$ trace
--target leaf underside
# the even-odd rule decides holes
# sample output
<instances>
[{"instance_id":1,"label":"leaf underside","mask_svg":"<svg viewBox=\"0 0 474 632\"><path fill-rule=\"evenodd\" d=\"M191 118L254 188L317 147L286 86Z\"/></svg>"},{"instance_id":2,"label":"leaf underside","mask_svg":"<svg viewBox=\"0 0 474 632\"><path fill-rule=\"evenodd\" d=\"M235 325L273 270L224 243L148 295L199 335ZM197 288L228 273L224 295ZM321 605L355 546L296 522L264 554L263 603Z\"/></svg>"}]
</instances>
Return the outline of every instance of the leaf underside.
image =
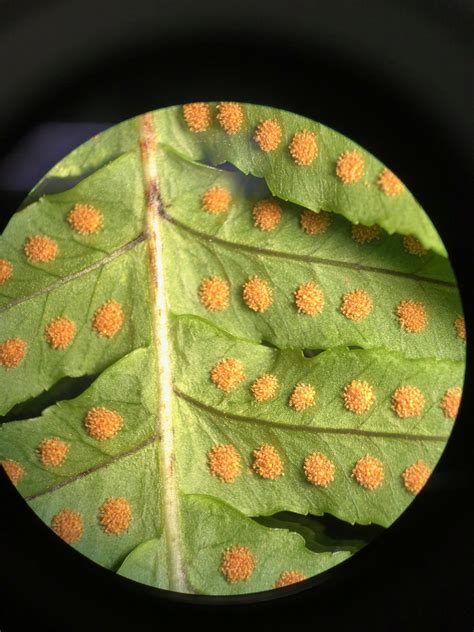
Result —
<instances>
[{"instance_id":1,"label":"leaf underside","mask_svg":"<svg viewBox=\"0 0 474 632\"><path fill-rule=\"evenodd\" d=\"M454 324L463 312L456 282L439 235L410 192L385 197L376 180L384 166L342 135L302 117L260 106L245 105L241 131L229 136L218 124L213 103L208 131L191 132L179 106L127 121L84 144L50 171L11 220L0 240L0 259L11 263L13 274L0 285L0 345L13 338L27 342L25 357L14 367L1 366L0 395L0 459L21 466L17 488L47 525L66 509L80 515L82 530L72 546L96 562L131 579L163 589L209 595L232 595L272 589L285 571L296 571L307 579L343 561L365 544L357 535L328 537L316 516L329 515L348 524L389 526L414 498L404 484L403 473L421 459L432 471L444 448L454 421L440 405L448 390L463 386L465 344ZM219 445L234 446L242 467L234 481L226 482L210 469L209 451ZM124 422L112 437L98 440L84 424L89 410L99 407L118 413ZM303 129L316 133L319 157L309 166L295 165L287 148L294 134ZM355 149L364 156L365 174L362 182L346 184L334 175L338 155ZM104 224L93 234L79 234L67 220L75 204L87 204L100 211ZM357 415L345 406L344 388L354 380L367 381L375 397L369 409ZM225 553L237 545L252 555L253 565L247 577L231 581L222 568ZM324 292L324 307L314 316L297 311L294 292L304 283L313 283ZM104 502L124 498L131 512L123 529L109 534L100 518ZM243 285L256 276L271 287L271 305L263 312L251 310L243 298ZM384 479L374 490L364 487L353 474L355 464L367 454L383 463ZM225 310L211 311L202 303L202 281L217 276L230 288ZM280 147L264 153L252 138L256 127L264 119L276 119L284 132ZM243 377L228 393L211 381L212 369L229 357L241 362ZM403 417L394 411L393 394L407 384L422 392L425 404L413 416ZM327 487L311 484L304 472L305 457L323 453L335 469ZM57 257L45 263L25 257L25 238L43 234L57 242ZM372 309L362 320L351 320L340 309L344 295L360 288L372 299ZM122 308L123 321L112 336L102 335L94 324L98 309L112 300ZM413 301L425 308L426 324L415 333L403 328L395 310L402 301ZM266 479L255 469L255 449L269 445L280 455L280 475ZM64 348L53 348L44 331L58 317L75 322L74 339ZM256 227L252 209L261 200L277 201L282 216L272 231ZM203 211L202 195L214 187L225 189L232 199L225 213ZM38 448L45 439L58 439L68 446L67 455L56 465L45 463ZM267 401L257 401L250 386L265 373L277 377L278 391ZM306 210L329 213L325 230L316 235L303 231L301 214ZM315 396L314 404L300 411L289 405L296 384L312 385ZM353 223L383 227L376 239L362 244L353 238ZM415 236L425 254L410 254L403 237Z\"/></svg>"}]
</instances>

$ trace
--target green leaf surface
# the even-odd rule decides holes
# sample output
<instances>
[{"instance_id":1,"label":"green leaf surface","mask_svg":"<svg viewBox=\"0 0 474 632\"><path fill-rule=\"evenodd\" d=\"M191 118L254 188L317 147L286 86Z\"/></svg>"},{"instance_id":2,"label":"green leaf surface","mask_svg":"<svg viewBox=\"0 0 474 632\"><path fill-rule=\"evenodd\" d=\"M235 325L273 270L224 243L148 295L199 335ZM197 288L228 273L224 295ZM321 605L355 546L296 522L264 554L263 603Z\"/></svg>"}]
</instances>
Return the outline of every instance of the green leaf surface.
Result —
<instances>
[{"instance_id":1,"label":"green leaf surface","mask_svg":"<svg viewBox=\"0 0 474 632\"><path fill-rule=\"evenodd\" d=\"M0 286L0 393L0 458L21 467L17 488L47 525L66 509L81 516L80 536L70 543L80 552L119 574L162 589L210 595L231 595L271 590L286 570L310 577L338 564L365 544L359 537L329 536L309 516L331 515L348 524L389 526L414 498L404 485L403 473L419 460L434 469L454 423L440 405L448 390L463 385L465 345L454 324L463 311L454 276L440 239L424 212L406 190L398 197L384 197L376 183L382 165L364 151L366 183L342 184L334 174L338 155L356 146L335 132L301 117L259 106L246 106L243 127L236 135L227 135L216 122L212 103L210 130L193 134L186 126L181 108L170 108L123 123L81 146L45 176L9 224L0 241L0 258L10 262L12 273ZM308 168L293 164L287 146L294 133L305 128L317 133L319 156ZM218 445L234 446L242 468L234 480L225 482L210 466L211 451ZM252 140L256 125L267 117L279 120L284 131L281 147L266 155ZM91 205L104 216L101 231L79 235L66 220L76 204ZM221 311L209 311L200 299L201 283L208 277L218 277L229 286L228 302ZM249 575L232 582L221 567L227 551L237 546L247 550L254 560ZM254 275L269 283L272 302L262 313L248 308L242 287ZM313 316L297 311L294 292L304 283L315 283L324 292L324 307ZM123 422L109 438L94 436L86 422L89 411L100 408L117 413ZM304 470L305 459L312 453L323 453L335 467L327 487L309 483ZM343 391L353 380L367 381L373 392L372 405L359 415L348 410ZM415 416L400 417L393 408L394 392L406 384L420 390L425 400ZM340 310L344 295L359 288L369 294L374 307L362 320L351 320ZM362 486L354 475L354 466L367 454L383 464L384 478L374 490ZM57 257L45 263L25 257L25 239L44 234L57 242ZM396 310L401 301L413 301L424 306L426 322L416 334L401 327ZM241 379L229 393L217 387L212 373L218 363L231 357L241 363ZM282 217L273 231L262 231L254 224L253 207L266 198L279 203ZM264 444L274 447L281 461L277 477L264 479L255 468L255 451ZM124 527L108 533L102 518L104 502L125 498L129 513ZM121 306L123 323L110 335L102 335L95 322L97 312L110 300ZM46 335L48 325L59 317L75 322L74 338L63 348L53 348ZM202 195L217 185L232 195L228 211L216 214L203 211ZM327 231L307 235L300 220L305 209L330 211ZM265 373L278 379L278 390L268 401L256 401L251 385ZM294 387L302 383L314 387L314 404L299 412L289 404ZM40 445L49 438L64 443L68 452L56 465L44 461ZM354 241L351 223L378 224L384 229L370 244ZM25 341L24 357L9 366L4 345L13 338ZM429 251L419 256L408 253L402 236L414 235ZM292 512L296 518L278 519L277 512Z\"/></svg>"},{"instance_id":2,"label":"green leaf surface","mask_svg":"<svg viewBox=\"0 0 474 632\"><path fill-rule=\"evenodd\" d=\"M344 551L314 553L305 547L304 539L297 533L283 528L269 529L245 517L230 507L207 496L187 496L183 502L183 509L186 513L186 524L183 536L186 550L186 564L190 584L194 592L224 595L234 595L257 592L272 589L284 571L288 571L288 560L291 560L291 570L299 572L308 577L315 575L347 559L351 554ZM139 546L127 556L117 573L153 586L170 587L166 583L166 570L162 563L165 551L162 539L154 539ZM215 573L215 568L220 565L223 543L236 542L252 550L259 563L249 580L243 586L226 582L223 576ZM214 528L217 523L220 529Z\"/></svg>"},{"instance_id":3,"label":"green leaf surface","mask_svg":"<svg viewBox=\"0 0 474 632\"><path fill-rule=\"evenodd\" d=\"M190 133L179 106L167 108L155 113L155 123L160 143L169 145L182 154L196 160L216 165L231 163L244 173L264 178L273 194L283 200L288 200L315 211L323 210L341 214L351 221L367 225L378 224L391 234L414 235L428 248L446 257L446 249L431 221L409 191L395 197L384 196L377 185L378 177L384 167L382 163L354 142L326 126L296 114L263 106L246 104L244 123L240 131L232 136L225 133L213 116L209 129L204 133ZM121 152L135 147L136 122L133 118L100 135L100 144L96 136L79 148L54 168L33 192L33 196L56 189L61 180L77 179L82 174L91 172L115 157ZM294 134L305 129L315 133L318 146L318 158L308 167L296 168L287 149ZM365 175L362 181L346 186L335 176L336 162L342 152L357 150L363 154L365 162ZM282 139L277 149L267 153L260 151L254 139L256 127L266 119L277 120L283 129ZM210 104L214 116L216 104Z\"/></svg>"}]
</instances>

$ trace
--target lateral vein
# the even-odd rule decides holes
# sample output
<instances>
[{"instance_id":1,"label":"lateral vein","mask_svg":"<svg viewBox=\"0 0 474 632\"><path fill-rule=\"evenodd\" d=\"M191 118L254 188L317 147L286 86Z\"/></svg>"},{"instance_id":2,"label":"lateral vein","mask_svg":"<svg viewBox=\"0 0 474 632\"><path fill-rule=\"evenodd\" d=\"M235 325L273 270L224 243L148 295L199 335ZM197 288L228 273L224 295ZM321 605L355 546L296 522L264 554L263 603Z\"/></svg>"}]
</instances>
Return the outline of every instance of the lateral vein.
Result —
<instances>
[{"instance_id":1,"label":"lateral vein","mask_svg":"<svg viewBox=\"0 0 474 632\"><path fill-rule=\"evenodd\" d=\"M128 457L136 454L155 442L157 438L156 434L153 435L138 445L105 461L91 467L71 477L57 483L46 489L31 495L25 497L25 501L31 501L37 498L56 491L64 487L88 476L100 470L108 467Z\"/></svg>"},{"instance_id":2,"label":"lateral vein","mask_svg":"<svg viewBox=\"0 0 474 632\"><path fill-rule=\"evenodd\" d=\"M421 283L431 284L453 289L457 287L455 283L418 275L414 273L405 272L345 261L332 259L310 255L305 255L294 253L287 253L245 244L234 243L212 235L208 235L183 223L169 215L166 211L162 210L161 215L165 220L201 240L216 244L225 248L255 254L284 259L341 268L386 275L409 279Z\"/></svg>"},{"instance_id":3,"label":"lateral vein","mask_svg":"<svg viewBox=\"0 0 474 632\"><path fill-rule=\"evenodd\" d=\"M27 301L32 300L48 293L103 266L124 254L145 240L147 235L142 234L110 253L103 258L98 260L86 267L71 274L61 278L54 282L28 295L23 296L13 300L0 306L0 313L7 311L12 308Z\"/></svg>"},{"instance_id":4,"label":"lateral vein","mask_svg":"<svg viewBox=\"0 0 474 632\"><path fill-rule=\"evenodd\" d=\"M300 426L296 428L283 423L221 411L211 406L199 401L176 388L174 388L175 395L195 407L215 415L240 422L272 427L288 431L293 431L320 434L336 434L362 436L413 441L446 442L449 437L442 435L429 435L376 431L363 430L355 428L343 428L308 426Z\"/></svg>"}]
</instances>

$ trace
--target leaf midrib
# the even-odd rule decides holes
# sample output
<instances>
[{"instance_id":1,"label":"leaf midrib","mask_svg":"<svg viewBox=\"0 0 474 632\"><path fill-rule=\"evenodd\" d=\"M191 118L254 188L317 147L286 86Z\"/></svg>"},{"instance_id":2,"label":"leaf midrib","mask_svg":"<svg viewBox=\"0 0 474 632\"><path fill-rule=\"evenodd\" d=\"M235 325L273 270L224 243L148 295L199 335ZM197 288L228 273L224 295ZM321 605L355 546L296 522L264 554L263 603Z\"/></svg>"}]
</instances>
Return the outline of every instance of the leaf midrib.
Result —
<instances>
[{"instance_id":1,"label":"leaf midrib","mask_svg":"<svg viewBox=\"0 0 474 632\"><path fill-rule=\"evenodd\" d=\"M163 516L163 530L167 552L170 589L179 592L192 592L186 575L182 539L174 441L174 429L172 405L173 391L171 368L171 345L166 292L166 281L164 271L163 241L161 236L162 210L159 183L159 176L156 159L157 147L156 132L152 113L146 113L140 119L140 144L146 203L146 232L148 239L148 252L152 314L153 343L156 356L156 387L159 399L156 414L156 425L160 440L159 444L160 502L160 509Z\"/></svg>"}]
</instances>

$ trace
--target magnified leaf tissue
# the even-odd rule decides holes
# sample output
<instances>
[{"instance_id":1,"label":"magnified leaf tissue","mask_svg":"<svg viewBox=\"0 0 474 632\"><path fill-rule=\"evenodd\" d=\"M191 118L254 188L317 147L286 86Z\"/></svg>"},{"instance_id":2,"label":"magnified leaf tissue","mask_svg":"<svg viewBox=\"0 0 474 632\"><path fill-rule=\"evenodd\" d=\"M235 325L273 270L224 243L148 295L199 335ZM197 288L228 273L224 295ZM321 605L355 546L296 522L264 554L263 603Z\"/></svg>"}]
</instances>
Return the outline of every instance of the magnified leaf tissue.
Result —
<instances>
[{"instance_id":1,"label":"magnified leaf tissue","mask_svg":"<svg viewBox=\"0 0 474 632\"><path fill-rule=\"evenodd\" d=\"M169 591L209 595L235 595L277 589L308 579L346 560L404 511L428 480L446 444L461 402L466 334L458 288L443 243L428 217L397 176L354 142L312 120L268 107L225 102L193 103L145 114L108 130L76 149L43 178L8 224L0 243L0 456L4 470L30 506L59 537L96 562L127 578Z\"/></svg>"}]
</instances>

